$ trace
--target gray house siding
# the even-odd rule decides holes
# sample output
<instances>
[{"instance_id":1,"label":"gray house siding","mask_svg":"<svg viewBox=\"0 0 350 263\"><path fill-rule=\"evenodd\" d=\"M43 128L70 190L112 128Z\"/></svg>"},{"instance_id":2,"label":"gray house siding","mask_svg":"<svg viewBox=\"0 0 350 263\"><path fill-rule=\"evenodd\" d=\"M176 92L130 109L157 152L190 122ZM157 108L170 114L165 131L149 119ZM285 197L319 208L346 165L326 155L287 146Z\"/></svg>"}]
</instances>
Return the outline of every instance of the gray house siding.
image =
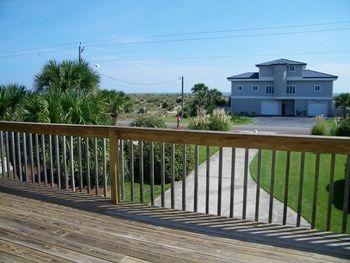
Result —
<instances>
[{"instance_id":1,"label":"gray house siding","mask_svg":"<svg viewBox=\"0 0 350 263\"><path fill-rule=\"evenodd\" d=\"M238 114L244 113L260 115L262 114L269 115L307 115L312 116L321 114L330 115L332 111L333 81L337 79L337 76L312 70L306 69L306 63L283 59L280 59L255 65L259 68L259 72L247 72L227 78L231 83L231 109L233 113ZM267 86L274 86L274 93L270 94L266 94ZM290 92L295 89L295 94ZM252 89L256 86L257 90ZM294 66L294 70L290 69ZM316 85L318 89L314 89ZM286 93L288 89L290 93Z\"/></svg>"},{"instance_id":2,"label":"gray house siding","mask_svg":"<svg viewBox=\"0 0 350 263\"><path fill-rule=\"evenodd\" d=\"M231 96L268 96L268 94L266 94L266 86L273 85L273 81L232 81L231 84ZM242 87L242 91L237 91L237 86L241 86ZM253 91L253 86L257 86L258 90L257 91ZM273 97L273 94L269 95Z\"/></svg>"}]
</instances>

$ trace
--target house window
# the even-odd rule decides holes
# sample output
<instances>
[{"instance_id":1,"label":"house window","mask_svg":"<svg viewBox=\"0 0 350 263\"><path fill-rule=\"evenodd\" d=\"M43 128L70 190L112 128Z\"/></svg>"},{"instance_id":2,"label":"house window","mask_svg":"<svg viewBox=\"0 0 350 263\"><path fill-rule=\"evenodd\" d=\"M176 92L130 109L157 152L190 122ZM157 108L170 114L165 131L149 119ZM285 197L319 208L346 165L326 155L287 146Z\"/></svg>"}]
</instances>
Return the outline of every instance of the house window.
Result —
<instances>
[{"instance_id":1,"label":"house window","mask_svg":"<svg viewBox=\"0 0 350 263\"><path fill-rule=\"evenodd\" d=\"M289 70L290 72L294 72L295 70L295 66L289 66Z\"/></svg>"},{"instance_id":2,"label":"house window","mask_svg":"<svg viewBox=\"0 0 350 263\"><path fill-rule=\"evenodd\" d=\"M321 89L320 85L315 85L314 87L314 91L319 92L321 91Z\"/></svg>"},{"instance_id":3,"label":"house window","mask_svg":"<svg viewBox=\"0 0 350 263\"><path fill-rule=\"evenodd\" d=\"M237 86L237 91L242 91L242 86Z\"/></svg>"},{"instance_id":4,"label":"house window","mask_svg":"<svg viewBox=\"0 0 350 263\"><path fill-rule=\"evenodd\" d=\"M295 94L296 92L295 86L294 85L291 85L287 86L287 88L286 93L289 94Z\"/></svg>"},{"instance_id":5,"label":"house window","mask_svg":"<svg viewBox=\"0 0 350 263\"><path fill-rule=\"evenodd\" d=\"M266 94L274 94L274 86L266 86Z\"/></svg>"},{"instance_id":6,"label":"house window","mask_svg":"<svg viewBox=\"0 0 350 263\"><path fill-rule=\"evenodd\" d=\"M257 92L258 90L258 86L254 85L252 87L252 91Z\"/></svg>"}]
</instances>

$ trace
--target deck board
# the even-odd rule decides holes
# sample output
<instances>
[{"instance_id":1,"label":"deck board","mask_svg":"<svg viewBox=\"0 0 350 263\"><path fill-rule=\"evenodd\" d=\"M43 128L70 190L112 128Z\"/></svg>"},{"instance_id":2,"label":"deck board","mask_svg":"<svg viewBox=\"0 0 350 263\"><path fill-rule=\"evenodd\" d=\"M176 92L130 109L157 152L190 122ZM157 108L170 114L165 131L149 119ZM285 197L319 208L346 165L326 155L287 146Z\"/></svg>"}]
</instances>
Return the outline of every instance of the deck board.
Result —
<instances>
[{"instance_id":1,"label":"deck board","mask_svg":"<svg viewBox=\"0 0 350 263\"><path fill-rule=\"evenodd\" d=\"M156 262L296 262L346 262L350 255L349 245L350 239L348 235L330 233L291 227L238 220L146 206L129 204L113 205L108 199L35 185L0 180L0 258L12 262L27 260L30 261L51 262L55 260L62 262L137 262L142 260ZM288 241L284 244L277 244L282 238Z\"/></svg>"}]
</instances>

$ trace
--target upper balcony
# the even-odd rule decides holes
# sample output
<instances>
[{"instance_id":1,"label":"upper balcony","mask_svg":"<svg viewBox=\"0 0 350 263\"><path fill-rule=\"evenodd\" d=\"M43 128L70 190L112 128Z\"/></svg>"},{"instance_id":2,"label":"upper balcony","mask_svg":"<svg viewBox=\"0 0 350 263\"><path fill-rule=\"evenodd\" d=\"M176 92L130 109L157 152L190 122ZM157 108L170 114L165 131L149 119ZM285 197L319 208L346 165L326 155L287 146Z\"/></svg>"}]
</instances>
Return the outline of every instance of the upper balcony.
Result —
<instances>
[{"instance_id":1,"label":"upper balcony","mask_svg":"<svg viewBox=\"0 0 350 263\"><path fill-rule=\"evenodd\" d=\"M350 139L341 137L296 136L284 135L259 135L160 129L7 122L0 122L0 161L1 165L0 194L0 258L16 261L55 261L104 262L127 261L216 262L220 261L259 262L263 261L298 262L331 262L350 259L349 230Z\"/></svg>"}]
</instances>

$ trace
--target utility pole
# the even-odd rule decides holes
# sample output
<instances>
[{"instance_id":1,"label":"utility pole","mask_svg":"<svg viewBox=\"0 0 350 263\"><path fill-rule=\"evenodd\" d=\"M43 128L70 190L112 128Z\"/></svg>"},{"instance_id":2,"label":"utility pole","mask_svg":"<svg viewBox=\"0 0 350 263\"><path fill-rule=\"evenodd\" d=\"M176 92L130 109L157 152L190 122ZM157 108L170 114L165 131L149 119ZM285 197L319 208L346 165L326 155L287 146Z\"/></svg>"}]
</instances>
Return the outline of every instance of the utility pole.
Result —
<instances>
[{"instance_id":1,"label":"utility pole","mask_svg":"<svg viewBox=\"0 0 350 263\"><path fill-rule=\"evenodd\" d=\"M181 77L182 88L182 92L181 107L181 118L183 118L184 114L184 76Z\"/></svg>"},{"instance_id":2,"label":"utility pole","mask_svg":"<svg viewBox=\"0 0 350 263\"><path fill-rule=\"evenodd\" d=\"M78 59L79 65L81 63L82 59L81 54L82 54L84 50L84 46L83 48L80 41L78 51Z\"/></svg>"}]
</instances>

